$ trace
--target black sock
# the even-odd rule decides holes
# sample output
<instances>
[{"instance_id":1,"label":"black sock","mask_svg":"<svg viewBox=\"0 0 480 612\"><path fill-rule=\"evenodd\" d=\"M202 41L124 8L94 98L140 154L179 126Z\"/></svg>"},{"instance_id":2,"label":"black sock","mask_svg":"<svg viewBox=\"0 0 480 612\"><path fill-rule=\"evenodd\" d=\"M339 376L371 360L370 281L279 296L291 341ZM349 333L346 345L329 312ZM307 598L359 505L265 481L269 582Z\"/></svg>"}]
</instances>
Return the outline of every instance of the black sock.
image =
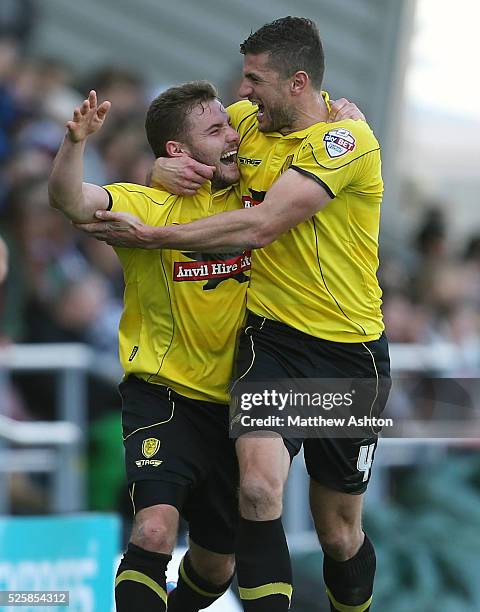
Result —
<instances>
[{"instance_id":1,"label":"black sock","mask_svg":"<svg viewBox=\"0 0 480 612\"><path fill-rule=\"evenodd\" d=\"M374 547L365 533L364 542L355 556L341 563L324 554L324 578L332 612L339 610L351 610L351 612L366 612L370 610L376 565L376 559Z\"/></svg>"},{"instance_id":2,"label":"black sock","mask_svg":"<svg viewBox=\"0 0 480 612\"><path fill-rule=\"evenodd\" d=\"M233 577L223 585L214 585L203 578L195 571L190 560L187 552L182 561L179 570L179 579L176 588L168 595L168 608L169 612L197 612L208 607L216 601L220 596L224 594L229 587Z\"/></svg>"},{"instance_id":3,"label":"black sock","mask_svg":"<svg viewBox=\"0 0 480 612\"><path fill-rule=\"evenodd\" d=\"M292 591L292 574L288 547L281 519L266 521L252 521L241 518L239 524L236 552L236 562L240 596L244 611L249 612L283 612L289 609Z\"/></svg>"},{"instance_id":4,"label":"black sock","mask_svg":"<svg viewBox=\"0 0 480 612\"><path fill-rule=\"evenodd\" d=\"M117 612L145 612L145 610L155 610L155 612L164 612L166 608L166 584L165 571L172 556L164 554L147 551L133 544L129 543L118 569L115 582L115 596Z\"/></svg>"}]
</instances>

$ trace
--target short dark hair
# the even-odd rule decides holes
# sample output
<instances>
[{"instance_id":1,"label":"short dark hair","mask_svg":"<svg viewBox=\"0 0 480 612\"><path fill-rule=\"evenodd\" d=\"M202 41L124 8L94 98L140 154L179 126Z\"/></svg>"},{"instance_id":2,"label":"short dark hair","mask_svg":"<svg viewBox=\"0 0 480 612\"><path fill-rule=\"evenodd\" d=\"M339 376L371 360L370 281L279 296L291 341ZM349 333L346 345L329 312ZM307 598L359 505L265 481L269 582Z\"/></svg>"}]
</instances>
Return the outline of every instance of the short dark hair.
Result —
<instances>
[{"instance_id":1,"label":"short dark hair","mask_svg":"<svg viewBox=\"0 0 480 612\"><path fill-rule=\"evenodd\" d=\"M212 101L218 97L217 90L209 81L193 81L182 85L169 88L153 100L147 112L145 123L145 128L148 141L156 157L167 156L166 143L171 140L180 140L184 138L187 132L189 115L196 106Z\"/></svg>"},{"instance_id":2,"label":"short dark hair","mask_svg":"<svg viewBox=\"0 0 480 612\"><path fill-rule=\"evenodd\" d=\"M250 54L258 54L266 52L270 54L269 63L283 78L288 78L298 71L303 70L309 75L313 85L316 89L320 89L322 84L324 74L325 64L323 48L318 29L315 23L309 19L289 16L274 21L263 26L258 30L250 35L240 46L240 51L243 55Z\"/></svg>"}]
</instances>

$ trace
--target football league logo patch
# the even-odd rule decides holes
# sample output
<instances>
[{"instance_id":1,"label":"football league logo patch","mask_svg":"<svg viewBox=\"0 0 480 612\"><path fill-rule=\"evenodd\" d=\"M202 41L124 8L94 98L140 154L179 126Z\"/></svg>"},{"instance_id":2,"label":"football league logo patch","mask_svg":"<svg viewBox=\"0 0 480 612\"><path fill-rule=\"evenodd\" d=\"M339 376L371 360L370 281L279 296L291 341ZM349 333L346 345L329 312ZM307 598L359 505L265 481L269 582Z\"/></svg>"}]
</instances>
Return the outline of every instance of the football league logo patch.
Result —
<instances>
[{"instance_id":1,"label":"football league logo patch","mask_svg":"<svg viewBox=\"0 0 480 612\"><path fill-rule=\"evenodd\" d=\"M357 142L351 132L343 128L338 128L329 131L324 135L323 142L324 140L326 150L330 158L338 158L354 150Z\"/></svg>"},{"instance_id":2,"label":"football league logo patch","mask_svg":"<svg viewBox=\"0 0 480 612\"><path fill-rule=\"evenodd\" d=\"M155 438L149 438L144 440L143 439L142 448L142 453L144 457L148 459L154 456L158 451L160 447L160 441Z\"/></svg>"}]
</instances>

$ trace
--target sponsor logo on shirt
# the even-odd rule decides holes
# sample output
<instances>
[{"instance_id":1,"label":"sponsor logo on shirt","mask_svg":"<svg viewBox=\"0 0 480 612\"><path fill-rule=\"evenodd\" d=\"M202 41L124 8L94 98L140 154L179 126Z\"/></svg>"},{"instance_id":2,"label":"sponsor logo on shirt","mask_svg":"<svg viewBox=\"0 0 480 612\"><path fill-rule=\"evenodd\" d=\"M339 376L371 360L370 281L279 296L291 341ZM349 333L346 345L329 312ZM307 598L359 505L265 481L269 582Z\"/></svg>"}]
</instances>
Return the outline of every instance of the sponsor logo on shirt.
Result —
<instances>
[{"instance_id":1,"label":"sponsor logo on shirt","mask_svg":"<svg viewBox=\"0 0 480 612\"><path fill-rule=\"evenodd\" d=\"M235 280L240 283L248 282L248 277L244 274L251 268L251 256L250 252L234 253L220 253L222 254L185 252L181 254L194 261L186 262L174 262L173 280L177 282L192 281L207 281L202 290L209 290L214 289L222 282L230 278Z\"/></svg>"},{"instance_id":2,"label":"sponsor logo on shirt","mask_svg":"<svg viewBox=\"0 0 480 612\"><path fill-rule=\"evenodd\" d=\"M330 158L338 158L354 150L357 142L351 132L343 128L338 128L329 131L324 135L323 142L324 140L326 150Z\"/></svg>"},{"instance_id":3,"label":"sponsor logo on shirt","mask_svg":"<svg viewBox=\"0 0 480 612\"><path fill-rule=\"evenodd\" d=\"M238 160L241 165L252 166L256 167L257 166L261 164L262 160L260 159L255 159L243 157L237 157Z\"/></svg>"},{"instance_id":4,"label":"sponsor logo on shirt","mask_svg":"<svg viewBox=\"0 0 480 612\"><path fill-rule=\"evenodd\" d=\"M255 206L259 204L264 200L266 193L265 191L257 191L249 188L250 195L246 195L242 197L244 208L249 208Z\"/></svg>"}]
</instances>

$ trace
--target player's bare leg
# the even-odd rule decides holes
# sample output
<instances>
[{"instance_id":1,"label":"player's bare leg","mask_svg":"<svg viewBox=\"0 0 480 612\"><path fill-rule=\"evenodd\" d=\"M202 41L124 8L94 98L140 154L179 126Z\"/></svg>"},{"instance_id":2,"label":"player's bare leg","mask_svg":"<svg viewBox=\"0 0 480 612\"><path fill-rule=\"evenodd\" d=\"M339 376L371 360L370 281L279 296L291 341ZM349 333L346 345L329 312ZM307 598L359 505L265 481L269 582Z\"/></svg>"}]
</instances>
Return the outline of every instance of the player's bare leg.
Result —
<instances>
[{"instance_id":1,"label":"player's bare leg","mask_svg":"<svg viewBox=\"0 0 480 612\"><path fill-rule=\"evenodd\" d=\"M189 555L192 565L196 572L206 580L215 584L220 585L230 580L233 576L235 569L235 560L233 554L221 554L210 551L198 545L190 538L189 543Z\"/></svg>"},{"instance_id":2,"label":"player's bare leg","mask_svg":"<svg viewBox=\"0 0 480 612\"><path fill-rule=\"evenodd\" d=\"M206 549L196 544L190 538L189 543L189 549L182 560L179 571L179 578L177 586L168 596L168 611L173 612L195 612L207 608L226 592L230 585L235 571L234 554L221 554Z\"/></svg>"},{"instance_id":3,"label":"player's bare leg","mask_svg":"<svg viewBox=\"0 0 480 612\"><path fill-rule=\"evenodd\" d=\"M172 506L162 504L142 509L135 516L130 542L118 569L115 584L115 595L117 612L138 612L151 609L160 612L166 609L167 596L165 572L176 542L179 519L178 510Z\"/></svg>"},{"instance_id":4,"label":"player's bare leg","mask_svg":"<svg viewBox=\"0 0 480 612\"><path fill-rule=\"evenodd\" d=\"M243 435L237 440L236 447L240 470L240 483L239 498L241 515L238 533L236 553L237 572L240 594L244 610L250 612L282 612L289 609L292 590L292 578L289 552L281 520L284 487L288 474L290 463L290 457L281 438L270 433L263 434Z\"/></svg>"},{"instance_id":5,"label":"player's bare leg","mask_svg":"<svg viewBox=\"0 0 480 612\"><path fill-rule=\"evenodd\" d=\"M143 509L138 512L135 517L130 542L148 551L167 554L171 554L176 542L179 519L179 514L177 509L172 506L162 504Z\"/></svg>"},{"instance_id":6,"label":"player's bare leg","mask_svg":"<svg viewBox=\"0 0 480 612\"><path fill-rule=\"evenodd\" d=\"M374 548L362 529L361 521L363 501L363 494L354 495L332 490L310 479L310 500L311 510L319 540L324 552L324 577L332 611L343 610L341 611L365 612L370 609L376 563Z\"/></svg>"}]
</instances>

